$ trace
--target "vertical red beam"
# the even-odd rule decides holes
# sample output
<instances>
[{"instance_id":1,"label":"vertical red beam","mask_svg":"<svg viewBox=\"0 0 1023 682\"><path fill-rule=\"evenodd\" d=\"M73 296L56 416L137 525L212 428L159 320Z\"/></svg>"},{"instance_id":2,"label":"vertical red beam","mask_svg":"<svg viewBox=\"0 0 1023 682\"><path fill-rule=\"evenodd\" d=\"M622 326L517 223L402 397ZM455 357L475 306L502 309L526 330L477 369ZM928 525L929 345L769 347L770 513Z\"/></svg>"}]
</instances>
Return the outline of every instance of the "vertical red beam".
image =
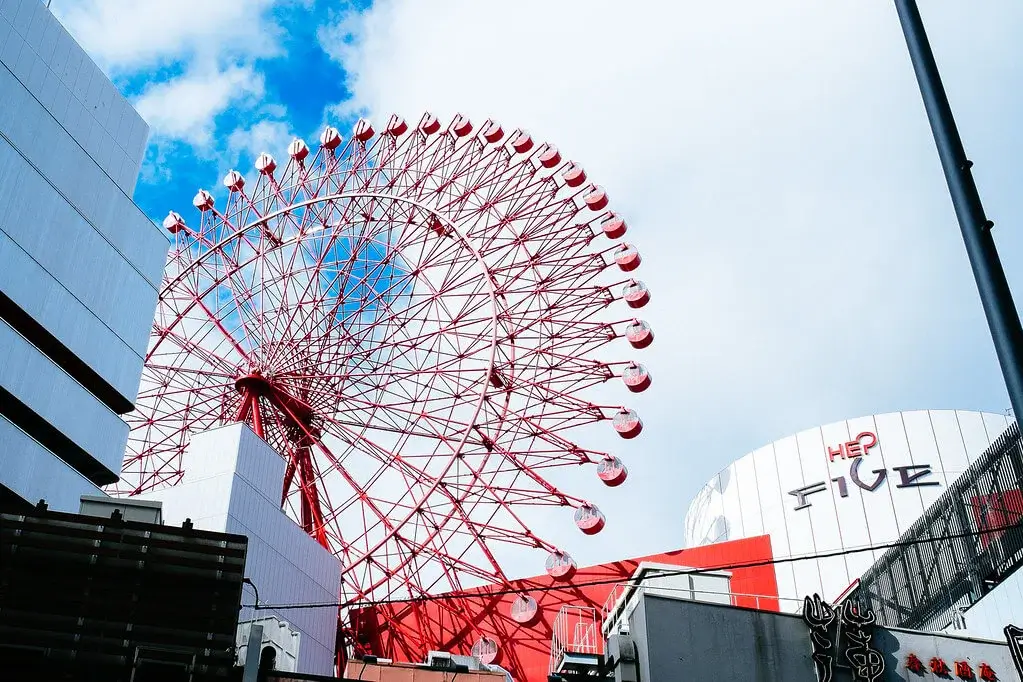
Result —
<instances>
[{"instance_id":1,"label":"vertical red beam","mask_svg":"<svg viewBox=\"0 0 1023 682\"><path fill-rule=\"evenodd\" d=\"M288 461L283 483L281 502L282 508L286 502L296 470L296 462L294 453L293 452Z\"/></svg>"},{"instance_id":2,"label":"vertical red beam","mask_svg":"<svg viewBox=\"0 0 1023 682\"><path fill-rule=\"evenodd\" d=\"M265 439L261 413L258 396L255 395L251 397L253 430L261 439Z\"/></svg>"},{"instance_id":3,"label":"vertical red beam","mask_svg":"<svg viewBox=\"0 0 1023 682\"><path fill-rule=\"evenodd\" d=\"M328 548L322 514L319 502L309 446L306 444L298 449L298 466L302 487L302 526L324 548Z\"/></svg>"},{"instance_id":4,"label":"vertical red beam","mask_svg":"<svg viewBox=\"0 0 1023 682\"><path fill-rule=\"evenodd\" d=\"M235 422L244 422L246 421L251 408L252 401L249 393L246 390L242 395L242 400L237 413L234 419Z\"/></svg>"}]
</instances>

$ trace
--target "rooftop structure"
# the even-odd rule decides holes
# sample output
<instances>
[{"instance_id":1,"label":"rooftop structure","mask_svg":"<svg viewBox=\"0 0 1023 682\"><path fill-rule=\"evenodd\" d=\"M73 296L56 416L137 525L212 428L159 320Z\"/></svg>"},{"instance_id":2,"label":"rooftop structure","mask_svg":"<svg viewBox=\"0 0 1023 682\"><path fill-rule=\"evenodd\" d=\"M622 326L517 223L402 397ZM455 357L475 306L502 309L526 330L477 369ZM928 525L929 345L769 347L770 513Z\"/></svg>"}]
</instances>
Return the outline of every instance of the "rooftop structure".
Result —
<instances>
[{"instance_id":1,"label":"rooftop structure","mask_svg":"<svg viewBox=\"0 0 1023 682\"><path fill-rule=\"evenodd\" d=\"M424 601L393 602L354 610L350 615L354 641L364 652L400 661L420 661L425 651L436 649L463 655L478 654L508 670L517 682L546 682L547 675L568 665L583 669L604 655L604 633L619 627L625 619L621 614L634 608L634 580L651 581L650 589L749 607L777 611L780 607L769 538L761 536L576 569L565 582L545 574L500 585L486 586ZM410 646L401 629L404 619L418 623L424 638ZM471 629L462 627L460 620L448 616L453 610L473 615L477 624ZM748 566L721 570L741 563Z\"/></svg>"},{"instance_id":2,"label":"rooftop structure","mask_svg":"<svg viewBox=\"0 0 1023 682\"><path fill-rule=\"evenodd\" d=\"M786 614L704 602L651 593L644 595L630 616L629 635L613 636L608 648L618 652L617 661L608 660L615 682L678 680L727 680L731 682L855 682L860 679L875 682L919 682L923 680L967 680L973 682L1020 682L1020 673L1008 642L874 625L872 612L834 607L817 598L804 599L804 614Z\"/></svg>"},{"instance_id":3,"label":"rooftop structure","mask_svg":"<svg viewBox=\"0 0 1023 682\"><path fill-rule=\"evenodd\" d=\"M337 603L340 593L341 568L339 560L319 545L281 510L279 497L286 466L281 456L243 424L232 424L194 436L183 456L186 474L179 485L123 500L160 502L165 523L179 524L189 518L198 530L242 534L249 538L244 609L234 615L244 624L238 635L243 636L252 624L264 624L265 646L274 646L282 669L322 675L334 673L338 615ZM327 604L324 608L274 609L266 605ZM277 619L278 627L266 626L268 619ZM282 665L293 660L294 666Z\"/></svg>"},{"instance_id":4,"label":"rooftop structure","mask_svg":"<svg viewBox=\"0 0 1023 682\"><path fill-rule=\"evenodd\" d=\"M172 527L126 519L120 508L101 518L98 506L85 502L83 515L52 512L41 505L23 514L0 513L0 653L4 675L14 673L18 679L102 680L106 682L152 679L190 679L196 682L225 678L235 667L233 648L246 559L247 541L244 536L200 531L189 524Z\"/></svg>"}]
</instances>

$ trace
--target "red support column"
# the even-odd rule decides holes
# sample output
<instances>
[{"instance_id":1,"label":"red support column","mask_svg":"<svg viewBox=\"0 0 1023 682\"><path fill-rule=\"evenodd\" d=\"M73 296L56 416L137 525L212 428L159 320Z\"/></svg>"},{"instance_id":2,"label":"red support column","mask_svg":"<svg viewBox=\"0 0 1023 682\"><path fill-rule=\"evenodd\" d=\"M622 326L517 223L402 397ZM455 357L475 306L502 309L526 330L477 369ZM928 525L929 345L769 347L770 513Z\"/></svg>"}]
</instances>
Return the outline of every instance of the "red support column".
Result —
<instances>
[{"instance_id":1,"label":"red support column","mask_svg":"<svg viewBox=\"0 0 1023 682\"><path fill-rule=\"evenodd\" d=\"M252 414L253 430L261 439L265 439L261 413L258 395L254 395L251 399L252 409Z\"/></svg>"}]
</instances>

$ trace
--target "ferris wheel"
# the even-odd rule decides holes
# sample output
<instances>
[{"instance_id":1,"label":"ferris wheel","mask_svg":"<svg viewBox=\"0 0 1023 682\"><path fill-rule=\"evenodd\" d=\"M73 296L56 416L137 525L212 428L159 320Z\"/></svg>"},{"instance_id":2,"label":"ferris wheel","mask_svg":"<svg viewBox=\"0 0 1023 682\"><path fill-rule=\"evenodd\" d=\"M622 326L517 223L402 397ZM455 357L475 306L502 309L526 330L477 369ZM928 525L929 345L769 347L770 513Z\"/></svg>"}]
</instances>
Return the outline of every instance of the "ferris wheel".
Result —
<instances>
[{"instance_id":1,"label":"ferris wheel","mask_svg":"<svg viewBox=\"0 0 1023 682\"><path fill-rule=\"evenodd\" d=\"M538 550L550 576L567 579L576 567L569 553L533 532L523 518L523 509L536 506L571 508L582 533L597 534L606 521L596 506L559 489L547 479L548 469L588 464L608 487L622 484L628 472L619 458L574 443L570 431L599 421L625 439L639 435L643 422L628 406L593 404L585 395L606 382L621 382L622 396L647 389L651 377L629 350L649 346L654 333L636 314L651 294L632 274L641 262L637 248L622 241L627 223L608 207L608 195L551 144L537 144L525 130L506 132L494 120L477 127L461 114L445 126L429 113L413 126L394 115L379 133L361 119L347 141L335 128L325 128L315 151L296 138L283 163L266 153L259 155L251 184L233 169L226 175L220 201L204 189L195 196L196 220L171 212L162 224L173 236L135 411L125 417L131 428L119 493L132 495L176 484L182 477L182 455L194 434L228 423L245 422L287 461L280 504L311 536L341 559L343 602L420 596L508 580L495 548L518 545Z\"/></svg>"}]
</instances>

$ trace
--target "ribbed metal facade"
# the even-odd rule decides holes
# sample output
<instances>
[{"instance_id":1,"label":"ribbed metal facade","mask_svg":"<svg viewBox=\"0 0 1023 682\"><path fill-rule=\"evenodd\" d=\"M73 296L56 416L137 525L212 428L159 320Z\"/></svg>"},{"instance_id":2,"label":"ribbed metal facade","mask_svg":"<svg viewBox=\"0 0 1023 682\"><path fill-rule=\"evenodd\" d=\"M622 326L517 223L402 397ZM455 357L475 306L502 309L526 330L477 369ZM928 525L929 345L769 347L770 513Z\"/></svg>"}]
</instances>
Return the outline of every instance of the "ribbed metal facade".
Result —
<instances>
[{"instance_id":1,"label":"ribbed metal facade","mask_svg":"<svg viewBox=\"0 0 1023 682\"><path fill-rule=\"evenodd\" d=\"M857 589L851 597L869 604L882 625L937 630L955 626L960 614L993 590L1023 563L1023 457L1019 427L1013 423L927 511L899 540L900 546L889 550L861 578Z\"/></svg>"},{"instance_id":2,"label":"ribbed metal facade","mask_svg":"<svg viewBox=\"0 0 1023 682\"><path fill-rule=\"evenodd\" d=\"M0 429L6 434L0 442L0 485L31 502L45 496L54 508L75 511L79 494L97 494L97 486L113 482L119 472L128 431L118 415L133 409L168 244L167 238L133 202L132 195L144 154L149 127L39 0L0 0L0 418Z\"/></svg>"},{"instance_id":3,"label":"ribbed metal facade","mask_svg":"<svg viewBox=\"0 0 1023 682\"><path fill-rule=\"evenodd\" d=\"M0 514L0 655L3 679L59 679L121 681L151 679L225 680L235 664L233 648L248 544L244 536L38 510L22 515Z\"/></svg>"}]
</instances>

